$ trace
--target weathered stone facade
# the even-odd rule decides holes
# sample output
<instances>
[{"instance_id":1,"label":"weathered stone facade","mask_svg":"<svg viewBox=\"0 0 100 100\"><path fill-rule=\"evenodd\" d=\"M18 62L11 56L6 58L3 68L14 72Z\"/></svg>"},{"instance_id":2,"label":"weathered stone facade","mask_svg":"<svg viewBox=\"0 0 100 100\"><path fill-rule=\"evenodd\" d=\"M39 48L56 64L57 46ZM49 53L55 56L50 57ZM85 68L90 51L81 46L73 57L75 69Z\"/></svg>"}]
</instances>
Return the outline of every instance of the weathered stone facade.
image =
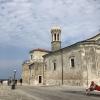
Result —
<instances>
[{"instance_id":1,"label":"weathered stone facade","mask_svg":"<svg viewBox=\"0 0 100 100\"><path fill-rule=\"evenodd\" d=\"M39 85L43 84L43 57L41 57L49 52L50 51L48 51L41 49L35 49L31 51L30 51L29 55L30 53L30 59L29 60L24 62L22 68L22 76L23 82L24 84L27 83L25 84L35 85Z\"/></svg>"},{"instance_id":2,"label":"weathered stone facade","mask_svg":"<svg viewBox=\"0 0 100 100\"><path fill-rule=\"evenodd\" d=\"M24 83L29 84L29 78L30 74L29 69L29 65L30 63L26 61L26 63L25 61L22 65L22 78Z\"/></svg>"},{"instance_id":3,"label":"weathered stone facade","mask_svg":"<svg viewBox=\"0 0 100 100\"><path fill-rule=\"evenodd\" d=\"M44 78L44 83L47 85L58 85L62 84L71 85L88 86L89 85L91 81L96 81L99 85L100 83L100 34L98 34L98 35L90 39L80 42L77 43L67 47L61 49L54 52L52 52L44 56L45 67Z\"/></svg>"},{"instance_id":4,"label":"weathered stone facade","mask_svg":"<svg viewBox=\"0 0 100 100\"><path fill-rule=\"evenodd\" d=\"M29 80L31 85L39 85L43 84L43 62L36 62L32 63L30 66L29 64L30 69L29 67L30 73L30 79Z\"/></svg>"}]
</instances>

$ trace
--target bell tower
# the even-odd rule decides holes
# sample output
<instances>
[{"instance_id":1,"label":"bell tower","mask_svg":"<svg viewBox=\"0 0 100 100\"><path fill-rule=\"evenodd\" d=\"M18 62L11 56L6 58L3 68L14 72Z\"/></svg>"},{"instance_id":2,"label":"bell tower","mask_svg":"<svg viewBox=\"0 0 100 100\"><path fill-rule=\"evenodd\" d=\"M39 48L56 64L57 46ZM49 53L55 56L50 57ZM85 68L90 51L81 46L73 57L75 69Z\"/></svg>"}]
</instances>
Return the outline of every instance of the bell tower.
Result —
<instances>
[{"instance_id":1,"label":"bell tower","mask_svg":"<svg viewBox=\"0 0 100 100\"><path fill-rule=\"evenodd\" d=\"M52 40L51 44L52 50L53 51L55 51L61 49L61 31L60 27L53 27L51 30Z\"/></svg>"}]
</instances>

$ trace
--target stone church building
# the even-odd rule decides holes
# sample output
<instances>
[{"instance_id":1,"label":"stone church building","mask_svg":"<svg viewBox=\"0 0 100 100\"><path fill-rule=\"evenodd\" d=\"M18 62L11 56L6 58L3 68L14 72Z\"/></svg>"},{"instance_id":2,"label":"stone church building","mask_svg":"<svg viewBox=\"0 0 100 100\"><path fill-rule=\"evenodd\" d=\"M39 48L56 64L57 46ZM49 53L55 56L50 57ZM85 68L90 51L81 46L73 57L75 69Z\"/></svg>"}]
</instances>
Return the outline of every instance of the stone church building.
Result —
<instances>
[{"instance_id":1,"label":"stone church building","mask_svg":"<svg viewBox=\"0 0 100 100\"><path fill-rule=\"evenodd\" d=\"M35 85L39 85L43 84L43 67L44 69L43 57L42 56L47 54L48 52L49 54L49 51L42 49L38 49L40 48L32 50L29 52L29 55L30 59L25 61L24 62L22 65L22 75L23 83L26 84Z\"/></svg>"},{"instance_id":2,"label":"stone church building","mask_svg":"<svg viewBox=\"0 0 100 100\"><path fill-rule=\"evenodd\" d=\"M25 63L23 68L25 68L28 72L27 72L26 76L27 78L24 77L25 71L24 69L23 72L23 80L24 80L28 79L26 80L30 81L30 78L31 78L34 84L36 83L36 80L38 85L40 80L41 80L40 84L41 83L44 85L62 85L87 86L89 85L91 81L95 81L98 84L100 84L100 33L93 37L89 39L82 41L76 43L71 45L64 48L61 48L61 29L58 27L53 27L51 30L52 41L51 42L51 48L52 48L51 52L47 51L42 55L41 56L42 60L42 64L38 65L33 62L31 65L29 61L29 63L28 67L26 67L25 67ZM28 70L30 70L30 66L35 66L33 67L40 66L38 70L38 74L34 74L37 72L35 72L33 70L33 74L31 74L32 75L35 76L33 77L34 78L28 77L32 72ZM34 77L36 77L38 78L36 79ZM35 81L33 81L34 79Z\"/></svg>"}]
</instances>

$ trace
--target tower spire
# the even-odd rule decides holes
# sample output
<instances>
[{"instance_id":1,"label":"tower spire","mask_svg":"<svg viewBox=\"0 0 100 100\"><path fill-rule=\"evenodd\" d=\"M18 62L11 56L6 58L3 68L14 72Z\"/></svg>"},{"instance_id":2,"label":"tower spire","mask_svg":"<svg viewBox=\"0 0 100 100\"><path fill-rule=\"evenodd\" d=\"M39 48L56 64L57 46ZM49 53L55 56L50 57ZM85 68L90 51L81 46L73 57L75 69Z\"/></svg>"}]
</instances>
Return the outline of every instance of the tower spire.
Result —
<instances>
[{"instance_id":1,"label":"tower spire","mask_svg":"<svg viewBox=\"0 0 100 100\"><path fill-rule=\"evenodd\" d=\"M55 51L61 49L61 28L57 26L53 27L51 29L52 40L51 44L52 48L52 51Z\"/></svg>"}]
</instances>

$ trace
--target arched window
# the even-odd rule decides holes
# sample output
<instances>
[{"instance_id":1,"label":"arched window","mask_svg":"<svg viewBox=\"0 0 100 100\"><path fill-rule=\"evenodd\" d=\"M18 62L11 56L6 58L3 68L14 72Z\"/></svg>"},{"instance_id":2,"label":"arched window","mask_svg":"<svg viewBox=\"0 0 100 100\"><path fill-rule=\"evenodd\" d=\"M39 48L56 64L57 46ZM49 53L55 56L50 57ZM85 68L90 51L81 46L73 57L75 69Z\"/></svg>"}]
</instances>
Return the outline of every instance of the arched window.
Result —
<instances>
[{"instance_id":1,"label":"arched window","mask_svg":"<svg viewBox=\"0 0 100 100\"><path fill-rule=\"evenodd\" d=\"M54 72L56 69L56 62L54 62Z\"/></svg>"},{"instance_id":2,"label":"arched window","mask_svg":"<svg viewBox=\"0 0 100 100\"><path fill-rule=\"evenodd\" d=\"M74 58L72 58L70 59L71 63L71 67L75 67L75 63Z\"/></svg>"},{"instance_id":3,"label":"arched window","mask_svg":"<svg viewBox=\"0 0 100 100\"><path fill-rule=\"evenodd\" d=\"M57 36L58 42L59 40L59 33Z\"/></svg>"},{"instance_id":4,"label":"arched window","mask_svg":"<svg viewBox=\"0 0 100 100\"><path fill-rule=\"evenodd\" d=\"M54 38L56 42L56 34L54 34Z\"/></svg>"}]
</instances>

